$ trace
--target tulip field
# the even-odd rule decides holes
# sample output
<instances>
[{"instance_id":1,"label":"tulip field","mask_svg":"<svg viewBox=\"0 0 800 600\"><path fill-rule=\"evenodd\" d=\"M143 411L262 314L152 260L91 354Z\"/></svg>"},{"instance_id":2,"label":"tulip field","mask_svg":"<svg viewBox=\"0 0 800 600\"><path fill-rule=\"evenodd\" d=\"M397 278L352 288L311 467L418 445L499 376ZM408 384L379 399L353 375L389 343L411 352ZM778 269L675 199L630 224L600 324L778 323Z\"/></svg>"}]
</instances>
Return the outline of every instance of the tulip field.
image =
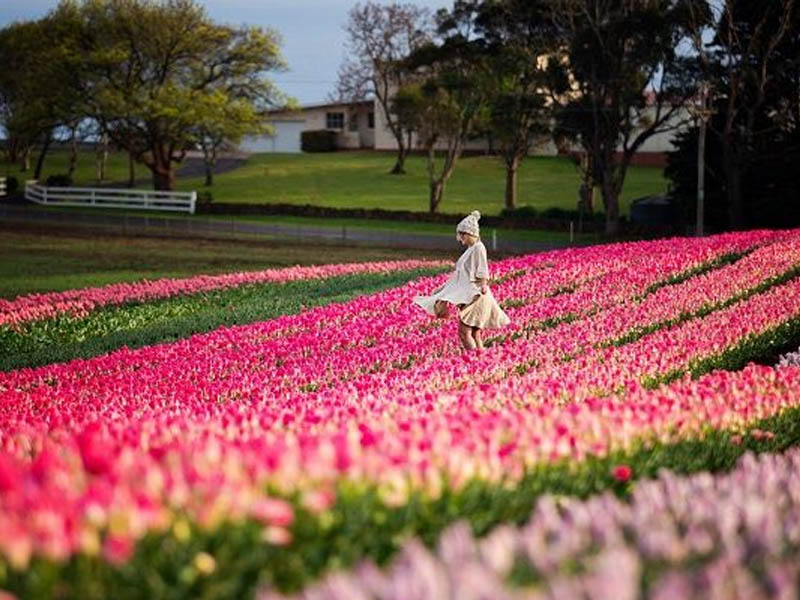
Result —
<instances>
[{"instance_id":1,"label":"tulip field","mask_svg":"<svg viewBox=\"0 0 800 600\"><path fill-rule=\"evenodd\" d=\"M411 302L445 282L451 265L426 260L309 267L116 285L0 300L0 511L0 594L0 598L305 598L309 599L724 598L796 598L800 590L800 354L800 230L749 232L581 247L490 261L492 292L511 319L509 328L486 332L487 349L468 353L460 349L455 318L433 319Z\"/></svg>"}]
</instances>

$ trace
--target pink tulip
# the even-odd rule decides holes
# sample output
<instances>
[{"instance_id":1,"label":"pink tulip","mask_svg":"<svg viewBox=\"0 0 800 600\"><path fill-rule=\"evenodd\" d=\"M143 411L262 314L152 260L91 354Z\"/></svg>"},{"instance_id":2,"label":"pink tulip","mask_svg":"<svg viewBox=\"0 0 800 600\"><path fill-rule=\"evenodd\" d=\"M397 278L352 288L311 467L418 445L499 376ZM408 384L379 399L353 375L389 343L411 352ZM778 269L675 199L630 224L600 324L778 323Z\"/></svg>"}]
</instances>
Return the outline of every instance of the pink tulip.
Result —
<instances>
[{"instance_id":1,"label":"pink tulip","mask_svg":"<svg viewBox=\"0 0 800 600\"><path fill-rule=\"evenodd\" d=\"M612 470L612 475L614 479L620 482L625 482L631 479L633 475L633 471L631 467L627 465L616 465Z\"/></svg>"}]
</instances>

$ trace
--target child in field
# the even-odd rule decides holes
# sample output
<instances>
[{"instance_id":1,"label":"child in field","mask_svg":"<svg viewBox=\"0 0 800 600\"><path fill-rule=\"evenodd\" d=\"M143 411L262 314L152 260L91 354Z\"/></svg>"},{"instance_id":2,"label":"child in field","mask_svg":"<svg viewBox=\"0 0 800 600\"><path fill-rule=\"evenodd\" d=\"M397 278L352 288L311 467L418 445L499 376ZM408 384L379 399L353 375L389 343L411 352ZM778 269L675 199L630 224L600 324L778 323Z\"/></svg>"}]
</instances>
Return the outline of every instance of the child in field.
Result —
<instances>
[{"instance_id":1,"label":"child in field","mask_svg":"<svg viewBox=\"0 0 800 600\"><path fill-rule=\"evenodd\" d=\"M460 342L465 350L483 349L482 330L488 328L499 328L509 324L510 320L494 298L488 286L489 272L486 248L480 239L479 221L480 215L479 211L474 211L459 223L456 229L456 238L466 249L456 263L455 270L446 283L435 291L431 296L417 296L413 301L430 314L439 317L446 316L449 303L458 307L459 330Z\"/></svg>"}]
</instances>

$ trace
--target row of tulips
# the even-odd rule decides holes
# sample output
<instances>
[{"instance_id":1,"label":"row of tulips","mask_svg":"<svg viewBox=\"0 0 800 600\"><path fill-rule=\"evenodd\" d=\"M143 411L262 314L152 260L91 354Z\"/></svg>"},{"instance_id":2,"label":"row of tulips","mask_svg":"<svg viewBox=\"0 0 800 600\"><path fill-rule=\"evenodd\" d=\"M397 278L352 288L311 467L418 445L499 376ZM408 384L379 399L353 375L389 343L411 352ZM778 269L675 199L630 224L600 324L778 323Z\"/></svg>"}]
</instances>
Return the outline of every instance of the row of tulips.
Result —
<instances>
[{"instance_id":1,"label":"row of tulips","mask_svg":"<svg viewBox=\"0 0 800 600\"><path fill-rule=\"evenodd\" d=\"M180 279L165 278L131 283L116 283L100 287L20 296L12 300L0 299L0 326L12 326L34 320L53 318L66 313L76 317L83 317L99 307L146 301L256 284L276 284L302 280L319 279L367 273L389 273L400 270L415 270L445 266L444 261L414 260L406 260L311 266L300 266L218 275L202 275Z\"/></svg>"},{"instance_id":2,"label":"row of tulips","mask_svg":"<svg viewBox=\"0 0 800 600\"><path fill-rule=\"evenodd\" d=\"M408 271L402 270L386 273L373 273L294 281L277 285L249 285L139 303L101 307L82 319L64 315L51 319L30 321L11 328L0 326L0 371L39 366L105 354L121 347L136 348L174 340L232 325L253 323L296 313L335 302L344 302L360 296L395 287L422 276L441 272L442 268Z\"/></svg>"},{"instance_id":3,"label":"row of tulips","mask_svg":"<svg viewBox=\"0 0 800 600\"><path fill-rule=\"evenodd\" d=\"M412 600L430 598L469 600L532 600L585 598L622 600L646 597L656 600L689 599L789 599L798 597L798 562L800 558L800 449L780 454L745 455L733 472L715 476L705 473L682 478L664 470L657 479L638 482L628 503L608 493L586 500L547 496L540 499L527 524L522 527L500 526L483 539L476 539L466 524L455 524L443 534L434 553L417 541L409 541L388 570L382 571L369 562L350 572L334 574L300 594L306 600ZM259 600L278 600L284 597L265 589ZM620 467L617 476L624 479L628 473Z\"/></svg>"}]
</instances>

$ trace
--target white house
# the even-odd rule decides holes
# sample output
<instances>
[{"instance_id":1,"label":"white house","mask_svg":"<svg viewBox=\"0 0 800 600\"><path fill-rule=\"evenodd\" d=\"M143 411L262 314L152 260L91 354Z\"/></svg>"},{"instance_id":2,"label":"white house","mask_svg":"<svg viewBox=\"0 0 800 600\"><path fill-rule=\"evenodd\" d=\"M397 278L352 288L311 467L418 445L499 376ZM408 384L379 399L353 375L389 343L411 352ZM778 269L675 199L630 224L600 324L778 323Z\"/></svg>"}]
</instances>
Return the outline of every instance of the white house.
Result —
<instances>
[{"instance_id":1,"label":"white house","mask_svg":"<svg viewBox=\"0 0 800 600\"><path fill-rule=\"evenodd\" d=\"M332 130L337 132L337 147L344 150L369 149L384 151L393 151L397 149L396 141L386 123L386 116L378 102L374 99L349 103L329 103L306 105L292 111L273 111L270 122L274 129L274 135L246 137L240 145L240 150L253 153L301 153L301 132L308 130ZM634 158L636 164L664 165L665 153L673 149L672 139L673 131L650 137ZM492 143L487 137L468 141L464 150L472 153L492 151ZM531 155L555 156L559 151L551 140L547 139L531 148ZM684 121L686 114L676 115L676 121Z\"/></svg>"},{"instance_id":2,"label":"white house","mask_svg":"<svg viewBox=\"0 0 800 600\"><path fill-rule=\"evenodd\" d=\"M375 121L375 104L373 100L360 102L316 104L304 106L294 111L275 111L271 113L270 123L275 130L273 136L255 136L245 138L240 145L240 149L246 152L263 153L301 153L301 132L308 130L332 130L337 132L337 146L341 149L372 149L376 148Z\"/></svg>"},{"instance_id":3,"label":"white house","mask_svg":"<svg viewBox=\"0 0 800 600\"><path fill-rule=\"evenodd\" d=\"M319 130L324 129L337 131L337 147L344 150L359 149L369 149L385 151L393 151L397 149L397 143L388 126L386 116L379 103L375 99L349 103L331 103L307 105L292 111L273 111L270 115L270 123L274 129L274 135L248 136L240 144L240 150L253 153L301 153L301 132L308 130ZM469 141L464 150L475 152L489 151L491 143L487 140L482 138ZM555 154L556 150L552 143L537 146L536 153Z\"/></svg>"}]
</instances>

